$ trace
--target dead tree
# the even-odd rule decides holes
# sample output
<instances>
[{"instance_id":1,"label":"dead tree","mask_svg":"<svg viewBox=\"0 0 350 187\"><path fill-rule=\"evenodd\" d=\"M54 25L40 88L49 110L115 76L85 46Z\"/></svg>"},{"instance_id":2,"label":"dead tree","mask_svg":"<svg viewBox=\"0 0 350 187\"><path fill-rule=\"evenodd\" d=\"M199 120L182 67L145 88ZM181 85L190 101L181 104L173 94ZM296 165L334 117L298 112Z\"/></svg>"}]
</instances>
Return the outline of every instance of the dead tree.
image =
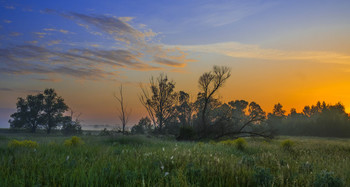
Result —
<instances>
[{"instance_id":1,"label":"dead tree","mask_svg":"<svg viewBox=\"0 0 350 187\"><path fill-rule=\"evenodd\" d=\"M121 84L119 90L119 95L118 95L114 93L114 96L118 103L119 103L118 116L122 124L122 133L125 134L125 128L129 120L129 115L130 117L131 110L128 109L126 104L125 103L123 93L123 87Z\"/></svg>"}]
</instances>

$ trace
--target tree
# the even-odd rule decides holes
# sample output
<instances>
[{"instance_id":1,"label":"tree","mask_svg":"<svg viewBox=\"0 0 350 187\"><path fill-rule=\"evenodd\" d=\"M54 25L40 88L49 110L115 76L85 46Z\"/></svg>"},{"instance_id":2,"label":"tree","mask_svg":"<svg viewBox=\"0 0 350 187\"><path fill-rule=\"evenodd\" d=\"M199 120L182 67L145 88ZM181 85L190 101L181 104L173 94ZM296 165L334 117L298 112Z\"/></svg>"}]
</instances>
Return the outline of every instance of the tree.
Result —
<instances>
[{"instance_id":1,"label":"tree","mask_svg":"<svg viewBox=\"0 0 350 187\"><path fill-rule=\"evenodd\" d=\"M123 88L121 84L119 90L119 95L114 94L115 99L116 99L120 106L119 110L119 114L118 116L122 124L122 133L125 134L125 128L129 120L129 115L130 117L131 110L128 110L126 105L124 101L123 92Z\"/></svg>"},{"instance_id":2,"label":"tree","mask_svg":"<svg viewBox=\"0 0 350 187\"><path fill-rule=\"evenodd\" d=\"M169 81L166 75L162 74L156 79L153 79L153 76L150 81L150 85L152 96L149 96L148 92L141 86L142 91L142 95L139 97L140 101L146 109L151 119L160 132L162 131L162 128L167 120L171 117L174 112L173 107L176 103L177 99L177 94L174 90L176 84L172 81Z\"/></svg>"},{"instance_id":3,"label":"tree","mask_svg":"<svg viewBox=\"0 0 350 187\"><path fill-rule=\"evenodd\" d=\"M24 128L29 130L33 133L37 132L36 131L40 126L43 120L42 116L43 102L43 98L44 98L43 94L39 94L35 95L28 95L26 99L20 98L18 98L18 100L16 104L17 108L17 112L11 115L11 118L13 118L13 120L9 120L10 126L12 128Z\"/></svg>"},{"instance_id":4,"label":"tree","mask_svg":"<svg viewBox=\"0 0 350 187\"><path fill-rule=\"evenodd\" d=\"M231 72L230 68L223 66L214 66L212 71L207 72L205 73L200 77L198 82L200 91L199 96L200 94L204 101L204 103L201 116L201 122L202 122L201 127L201 131L205 134L207 130L207 121L206 116L208 111L207 110L209 104L212 99L212 98L217 91L219 89L223 86L227 79L231 76Z\"/></svg>"},{"instance_id":5,"label":"tree","mask_svg":"<svg viewBox=\"0 0 350 187\"><path fill-rule=\"evenodd\" d=\"M43 112L42 116L45 128L46 128L48 134L50 133L52 129L56 128L59 123L62 122L63 118L63 113L67 111L68 110L68 106L64 103L64 99L62 97L58 96L54 89L45 89L43 94L44 98L43 107Z\"/></svg>"},{"instance_id":6,"label":"tree","mask_svg":"<svg viewBox=\"0 0 350 187\"><path fill-rule=\"evenodd\" d=\"M55 128L65 122L69 121L68 118L63 116L63 113L68 110L68 106L64 102L62 98L58 96L54 89L45 89L43 94L31 95L27 95L26 99L18 98L17 104L17 112L16 112L10 116L14 119L9 121L11 128L23 128L31 130L31 132L35 132L39 128L43 127L47 129L47 133L51 133L51 129Z\"/></svg>"},{"instance_id":7,"label":"tree","mask_svg":"<svg viewBox=\"0 0 350 187\"><path fill-rule=\"evenodd\" d=\"M175 115L178 119L179 120L181 125L184 126L190 125L193 111L192 104L191 102L190 104L190 98L189 94L183 91L180 91L179 94L179 98L178 96L179 103L175 107L176 112Z\"/></svg>"},{"instance_id":8,"label":"tree","mask_svg":"<svg viewBox=\"0 0 350 187\"><path fill-rule=\"evenodd\" d=\"M137 125L134 125L131 130L131 133L134 134L143 134L148 133L152 130L152 126L151 121L148 117L143 117L145 118L141 118Z\"/></svg>"},{"instance_id":9,"label":"tree","mask_svg":"<svg viewBox=\"0 0 350 187\"><path fill-rule=\"evenodd\" d=\"M71 110L71 115L69 116L64 116L61 122L62 124L62 128L61 130L64 135L80 134L82 133L82 129L80 123L79 116L80 118L81 113L76 116L75 115L75 120L73 120L74 116L74 112L75 111Z\"/></svg>"},{"instance_id":10,"label":"tree","mask_svg":"<svg viewBox=\"0 0 350 187\"><path fill-rule=\"evenodd\" d=\"M263 126L263 123L266 118L266 114L257 103L251 102L248 106L248 102L243 100L239 100L235 101L231 101L228 105L224 104L225 108L230 107L230 109L226 109L224 113L220 116L226 116L225 118L228 123L229 128L227 128L216 135L216 138L220 138L224 136L259 136L263 137L268 138L272 137L269 129L265 126Z\"/></svg>"},{"instance_id":11,"label":"tree","mask_svg":"<svg viewBox=\"0 0 350 187\"><path fill-rule=\"evenodd\" d=\"M278 103L274 105L274 107L272 115L278 117L285 117L285 113L286 111L282 109L284 107L279 103Z\"/></svg>"}]
</instances>

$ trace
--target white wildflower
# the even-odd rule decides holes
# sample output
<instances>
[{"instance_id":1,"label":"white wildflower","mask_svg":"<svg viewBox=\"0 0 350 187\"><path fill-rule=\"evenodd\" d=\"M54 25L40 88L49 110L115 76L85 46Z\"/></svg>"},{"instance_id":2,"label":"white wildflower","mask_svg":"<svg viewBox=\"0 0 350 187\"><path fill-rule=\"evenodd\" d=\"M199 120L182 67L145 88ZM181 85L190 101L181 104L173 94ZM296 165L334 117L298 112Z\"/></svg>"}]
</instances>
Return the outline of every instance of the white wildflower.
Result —
<instances>
[{"instance_id":1,"label":"white wildflower","mask_svg":"<svg viewBox=\"0 0 350 187\"><path fill-rule=\"evenodd\" d=\"M70 157L69 158L69 154L66 158L67 162L68 161Z\"/></svg>"},{"instance_id":2,"label":"white wildflower","mask_svg":"<svg viewBox=\"0 0 350 187\"><path fill-rule=\"evenodd\" d=\"M161 166L160 168L162 169L160 170L164 170L164 164L163 166L162 162L160 162Z\"/></svg>"},{"instance_id":3,"label":"white wildflower","mask_svg":"<svg viewBox=\"0 0 350 187\"><path fill-rule=\"evenodd\" d=\"M162 151L165 151L165 148L163 146Z\"/></svg>"},{"instance_id":4,"label":"white wildflower","mask_svg":"<svg viewBox=\"0 0 350 187\"><path fill-rule=\"evenodd\" d=\"M165 172L164 177L170 174L169 173L169 172Z\"/></svg>"},{"instance_id":5,"label":"white wildflower","mask_svg":"<svg viewBox=\"0 0 350 187\"><path fill-rule=\"evenodd\" d=\"M172 160L174 157L172 155L170 159Z\"/></svg>"}]
</instances>

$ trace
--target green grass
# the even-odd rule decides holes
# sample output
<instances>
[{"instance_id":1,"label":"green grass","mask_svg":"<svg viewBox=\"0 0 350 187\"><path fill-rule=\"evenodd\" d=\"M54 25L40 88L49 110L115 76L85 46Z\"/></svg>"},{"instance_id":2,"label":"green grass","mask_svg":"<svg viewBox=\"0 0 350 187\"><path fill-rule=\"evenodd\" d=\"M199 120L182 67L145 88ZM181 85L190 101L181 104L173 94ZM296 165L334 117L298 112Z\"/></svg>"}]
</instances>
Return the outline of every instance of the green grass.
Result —
<instances>
[{"instance_id":1,"label":"green grass","mask_svg":"<svg viewBox=\"0 0 350 187\"><path fill-rule=\"evenodd\" d=\"M77 146L65 146L64 141L72 137L50 136L35 136L28 134L21 134L21 136L1 134L0 139L0 186L259 186L319 186L325 184L350 186L350 140L344 139L306 138L284 137L267 142L263 139L245 139L247 143L244 149L239 149L235 146L211 143L181 142L136 136L105 137L95 136L80 136L85 144ZM38 142L38 147L34 148L20 147L8 147L8 143L13 139L22 140L30 140ZM293 141L293 149L284 149L280 144L286 139Z\"/></svg>"}]
</instances>

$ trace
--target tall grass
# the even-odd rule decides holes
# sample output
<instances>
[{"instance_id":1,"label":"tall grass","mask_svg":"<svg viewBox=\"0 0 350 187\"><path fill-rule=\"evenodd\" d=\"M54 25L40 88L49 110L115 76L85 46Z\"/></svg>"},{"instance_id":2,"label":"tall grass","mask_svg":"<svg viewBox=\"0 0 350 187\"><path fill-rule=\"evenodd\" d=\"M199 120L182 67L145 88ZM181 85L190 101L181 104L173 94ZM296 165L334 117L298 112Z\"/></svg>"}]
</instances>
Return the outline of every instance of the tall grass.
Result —
<instances>
[{"instance_id":1,"label":"tall grass","mask_svg":"<svg viewBox=\"0 0 350 187\"><path fill-rule=\"evenodd\" d=\"M327 181L334 181L338 184L348 186L350 185L350 141L345 139L321 139L287 138L294 142L292 151L285 151L281 145L283 139L266 142L262 139L246 139L244 150L234 146L229 146L221 144L186 142L179 142L168 140L162 140L140 136L111 137L83 136L81 138L85 143L78 146L65 146L64 142L71 137L30 137L30 140L38 142L38 147L31 149L18 147L9 149L8 144L14 137L7 137L0 141L0 186L260 186L310 186L322 184L327 184Z\"/></svg>"}]
</instances>

